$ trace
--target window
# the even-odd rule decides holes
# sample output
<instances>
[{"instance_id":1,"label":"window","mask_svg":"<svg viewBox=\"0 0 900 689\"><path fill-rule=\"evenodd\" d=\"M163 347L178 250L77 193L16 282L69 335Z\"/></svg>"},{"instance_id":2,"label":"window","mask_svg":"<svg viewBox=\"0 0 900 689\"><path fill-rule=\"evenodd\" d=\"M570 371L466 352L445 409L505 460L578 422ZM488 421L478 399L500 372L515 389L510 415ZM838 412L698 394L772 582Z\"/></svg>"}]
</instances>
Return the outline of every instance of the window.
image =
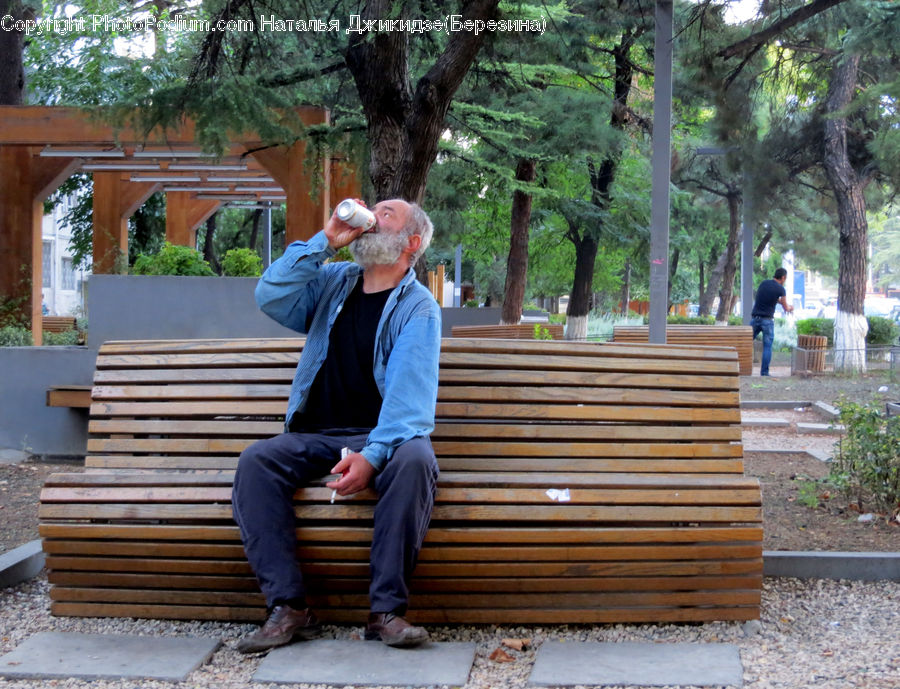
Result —
<instances>
[{"instance_id":1,"label":"window","mask_svg":"<svg viewBox=\"0 0 900 689\"><path fill-rule=\"evenodd\" d=\"M42 287L48 288L52 286L52 281L53 265L52 256L53 252L52 247L52 242L42 242Z\"/></svg>"},{"instance_id":2,"label":"window","mask_svg":"<svg viewBox=\"0 0 900 689\"><path fill-rule=\"evenodd\" d=\"M64 257L61 261L61 289L66 290L76 290L75 279L75 273L72 258L68 257Z\"/></svg>"}]
</instances>

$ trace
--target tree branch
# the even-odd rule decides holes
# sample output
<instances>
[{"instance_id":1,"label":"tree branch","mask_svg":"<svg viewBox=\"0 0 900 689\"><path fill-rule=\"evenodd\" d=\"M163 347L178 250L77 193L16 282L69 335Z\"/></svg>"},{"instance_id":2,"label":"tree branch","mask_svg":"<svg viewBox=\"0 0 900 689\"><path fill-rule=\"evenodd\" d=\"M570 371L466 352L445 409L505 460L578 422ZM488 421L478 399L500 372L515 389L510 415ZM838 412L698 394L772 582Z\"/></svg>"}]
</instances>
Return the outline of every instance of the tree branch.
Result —
<instances>
[{"instance_id":1,"label":"tree branch","mask_svg":"<svg viewBox=\"0 0 900 689\"><path fill-rule=\"evenodd\" d=\"M748 51L754 52L774 37L797 24L847 0L814 0L810 4L802 6L787 16L768 27L749 36L719 51L716 56L726 59L742 54Z\"/></svg>"},{"instance_id":2,"label":"tree branch","mask_svg":"<svg viewBox=\"0 0 900 689\"><path fill-rule=\"evenodd\" d=\"M290 71L277 74L260 79L260 85L267 87L272 87L287 86L328 75L347 68L346 62L343 59L338 61L324 66L304 66Z\"/></svg>"}]
</instances>

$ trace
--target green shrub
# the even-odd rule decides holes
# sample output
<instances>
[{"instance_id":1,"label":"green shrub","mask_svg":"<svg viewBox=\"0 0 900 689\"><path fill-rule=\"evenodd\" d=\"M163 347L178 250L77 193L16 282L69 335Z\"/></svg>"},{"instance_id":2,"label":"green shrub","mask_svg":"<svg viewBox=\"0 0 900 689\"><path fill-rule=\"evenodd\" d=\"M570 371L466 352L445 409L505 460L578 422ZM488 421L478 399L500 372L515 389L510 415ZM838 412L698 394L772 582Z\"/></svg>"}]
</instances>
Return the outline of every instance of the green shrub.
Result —
<instances>
[{"instance_id":1,"label":"green shrub","mask_svg":"<svg viewBox=\"0 0 900 689\"><path fill-rule=\"evenodd\" d=\"M845 429L845 435L841 438L837 452L834 457L829 480L850 499L855 501L861 512L871 508L890 517L900 505L900 416L887 416L876 403L860 404L843 400L837 403L840 413L839 418Z\"/></svg>"},{"instance_id":2,"label":"green shrub","mask_svg":"<svg viewBox=\"0 0 900 689\"><path fill-rule=\"evenodd\" d=\"M70 346L79 344L79 338L80 334L78 330L68 330L70 331L56 332L44 331L42 337L42 343L46 346Z\"/></svg>"},{"instance_id":3,"label":"green shrub","mask_svg":"<svg viewBox=\"0 0 900 689\"><path fill-rule=\"evenodd\" d=\"M551 313L548 317L549 322L552 324L566 324L566 313L559 314L555 314Z\"/></svg>"},{"instance_id":4,"label":"green shrub","mask_svg":"<svg viewBox=\"0 0 900 689\"><path fill-rule=\"evenodd\" d=\"M897 338L900 334L900 326L898 326L889 319L875 316L867 316L868 328L866 343L873 346L889 346L895 343ZM826 336L828 340L828 346L833 346L834 340L834 320L825 318L811 318L796 321L797 335L811 335Z\"/></svg>"},{"instance_id":5,"label":"green shrub","mask_svg":"<svg viewBox=\"0 0 900 689\"><path fill-rule=\"evenodd\" d=\"M0 346L14 347L23 346L33 346L33 341L31 331L27 328L16 326L5 326L0 329Z\"/></svg>"},{"instance_id":6,"label":"green shrub","mask_svg":"<svg viewBox=\"0 0 900 689\"><path fill-rule=\"evenodd\" d=\"M888 318L873 316L867 318L869 327L866 339L867 344L875 346L889 346L896 343L898 336L900 336L900 327Z\"/></svg>"},{"instance_id":7,"label":"green shrub","mask_svg":"<svg viewBox=\"0 0 900 689\"><path fill-rule=\"evenodd\" d=\"M248 248L238 248L227 251L221 263L224 275L235 277L258 277L262 275L263 265L261 257L254 251Z\"/></svg>"},{"instance_id":8,"label":"green shrub","mask_svg":"<svg viewBox=\"0 0 900 689\"><path fill-rule=\"evenodd\" d=\"M833 319L818 318L796 320L796 330L798 335L826 336L828 339L828 346L833 346L833 335L834 323Z\"/></svg>"},{"instance_id":9,"label":"green shrub","mask_svg":"<svg viewBox=\"0 0 900 689\"><path fill-rule=\"evenodd\" d=\"M140 254L130 272L137 275L170 275L193 276L211 276L215 275L208 262L204 260L200 252L189 247L179 246L166 242L163 247L158 253L150 255Z\"/></svg>"},{"instance_id":10,"label":"green shrub","mask_svg":"<svg viewBox=\"0 0 900 689\"><path fill-rule=\"evenodd\" d=\"M667 324L679 324L702 325L715 325L715 320L714 316L691 316L669 315L666 320ZM649 323L649 318L648 315L645 319L645 323Z\"/></svg>"},{"instance_id":11,"label":"green shrub","mask_svg":"<svg viewBox=\"0 0 900 689\"><path fill-rule=\"evenodd\" d=\"M534 323L534 334L533 336L535 340L552 340L553 337L549 329L543 326L539 323Z\"/></svg>"}]
</instances>

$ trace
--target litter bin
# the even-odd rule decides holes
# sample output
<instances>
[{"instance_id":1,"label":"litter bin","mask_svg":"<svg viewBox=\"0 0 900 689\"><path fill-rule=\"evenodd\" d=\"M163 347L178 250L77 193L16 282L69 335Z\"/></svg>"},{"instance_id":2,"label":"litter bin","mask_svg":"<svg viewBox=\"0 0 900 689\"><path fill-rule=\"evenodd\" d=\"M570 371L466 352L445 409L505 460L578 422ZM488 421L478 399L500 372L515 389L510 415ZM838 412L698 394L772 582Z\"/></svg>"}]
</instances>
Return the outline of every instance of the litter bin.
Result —
<instances>
[{"instance_id":1,"label":"litter bin","mask_svg":"<svg viewBox=\"0 0 900 689\"><path fill-rule=\"evenodd\" d=\"M810 372L821 372L825 371L825 356L827 349L827 336L805 335L798 335L798 348L806 351L806 370Z\"/></svg>"}]
</instances>

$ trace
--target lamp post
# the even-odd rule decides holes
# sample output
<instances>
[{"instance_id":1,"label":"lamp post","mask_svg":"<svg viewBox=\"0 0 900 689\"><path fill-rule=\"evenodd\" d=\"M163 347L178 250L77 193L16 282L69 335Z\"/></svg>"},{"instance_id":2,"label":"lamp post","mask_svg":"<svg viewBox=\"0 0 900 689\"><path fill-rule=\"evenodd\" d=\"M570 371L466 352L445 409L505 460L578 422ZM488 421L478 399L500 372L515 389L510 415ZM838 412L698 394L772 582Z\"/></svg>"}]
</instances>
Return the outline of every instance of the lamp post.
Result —
<instances>
[{"instance_id":1,"label":"lamp post","mask_svg":"<svg viewBox=\"0 0 900 689\"><path fill-rule=\"evenodd\" d=\"M654 105L653 109L651 219L650 272L650 304L648 342L662 344L666 343L666 317L668 309L668 253L670 200L669 195L671 156L672 72L673 50L673 0L657 0L655 14Z\"/></svg>"}]
</instances>

